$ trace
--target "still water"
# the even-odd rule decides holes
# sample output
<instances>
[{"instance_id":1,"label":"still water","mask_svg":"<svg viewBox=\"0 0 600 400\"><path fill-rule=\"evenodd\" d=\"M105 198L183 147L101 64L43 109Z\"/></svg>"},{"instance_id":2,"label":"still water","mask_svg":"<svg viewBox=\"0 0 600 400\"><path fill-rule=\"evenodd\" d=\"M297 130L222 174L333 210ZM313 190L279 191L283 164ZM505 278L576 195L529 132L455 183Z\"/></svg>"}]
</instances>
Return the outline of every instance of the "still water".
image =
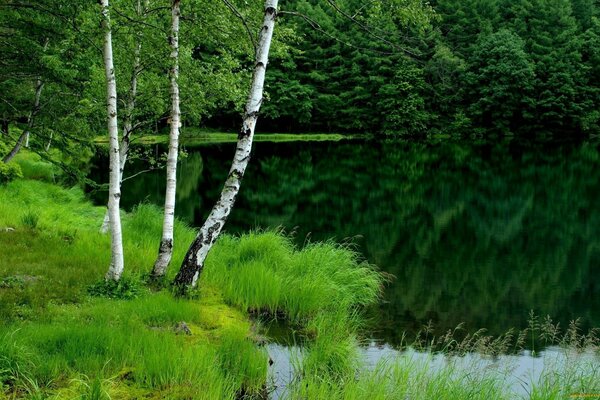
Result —
<instances>
[{"instance_id":1,"label":"still water","mask_svg":"<svg viewBox=\"0 0 600 400\"><path fill-rule=\"evenodd\" d=\"M416 332L430 320L438 334L463 322L466 333L485 327L488 334L501 334L510 328L525 329L530 310L541 316L549 315L565 327L571 319L579 318L583 329L600 326L600 143L521 142L514 140L483 142L446 140L435 142L371 142L359 141L331 142L257 143L234 210L226 226L227 232L236 233L255 228L282 227L293 234L299 246L309 240L352 241L367 260L395 277L386 289L384 301L373 313L372 340L392 346L399 345L403 332ZM218 195L227 173L234 148L233 144L184 147L188 155L181 161L178 171L177 216L191 224L200 225ZM164 171L154 171L137 176L124 184L121 206L128 209L143 201L163 205L165 184ZM98 156L93 163L91 178L105 182L106 156ZM127 167L126 176L148 167L138 160ZM106 193L91 194L100 205L105 201ZM165 149L155 145L150 151L158 154Z\"/></svg>"}]
</instances>

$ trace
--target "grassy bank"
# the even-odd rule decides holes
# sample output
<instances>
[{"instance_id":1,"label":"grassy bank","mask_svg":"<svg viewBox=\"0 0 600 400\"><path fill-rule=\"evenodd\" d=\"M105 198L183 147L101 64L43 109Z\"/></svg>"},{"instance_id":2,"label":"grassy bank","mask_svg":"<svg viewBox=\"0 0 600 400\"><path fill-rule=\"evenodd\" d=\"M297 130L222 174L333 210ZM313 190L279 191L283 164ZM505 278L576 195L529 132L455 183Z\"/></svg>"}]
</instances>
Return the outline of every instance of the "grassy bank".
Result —
<instances>
[{"instance_id":1,"label":"grassy bank","mask_svg":"<svg viewBox=\"0 0 600 400\"><path fill-rule=\"evenodd\" d=\"M0 188L0 227L5 228L0 234L2 257L0 264L0 316L5 323L0 330L0 381L8 398L31 398L34 394L59 398L145 398L234 398L239 391L259 392L266 381L267 354L253 343L251 326L245 313L226 305L220 291L204 284L201 297L194 300L175 299L169 292L150 292L139 283L141 275L150 270L156 250L156 238L160 231L160 213L152 206L140 206L132 213L123 215L127 269L125 280L139 296L132 300L108 299L88 296L87 288L102 278L109 263L109 238L97 232L104 210L88 204L79 188L65 189L50 184L28 180L18 180ZM175 230L181 244L175 250L176 259L181 260L185 249L183 244L194 236L191 230L180 223ZM177 325L184 320L192 335L177 332Z\"/></svg>"},{"instance_id":2,"label":"grassy bank","mask_svg":"<svg viewBox=\"0 0 600 400\"><path fill-rule=\"evenodd\" d=\"M339 141L359 137L354 135L345 135L333 133L319 133L301 134L279 133L257 133L254 138L254 142L296 142L301 141L305 142L312 141ZM183 128L180 137L180 143L183 145L196 145L226 143L233 143L237 142L237 133L230 133L192 128ZM162 135L146 135L134 138L134 143L147 145L156 144L168 144L169 138L167 133ZM95 143L107 144L107 138L102 136L95 139Z\"/></svg>"},{"instance_id":3,"label":"grassy bank","mask_svg":"<svg viewBox=\"0 0 600 400\"><path fill-rule=\"evenodd\" d=\"M314 244L301 250L294 248L288 238L276 232L249 233L240 237L222 236L208 259L197 298L176 300L169 291L152 292L143 285L142 278L152 267L161 230L161 211L150 205L140 205L130 213L122 213L126 267L122 292L134 299L109 299L89 295L90 286L101 280L109 264L109 237L97 232L105 210L89 203L79 188L63 188L51 183L27 179L18 179L0 187L0 317L5 322L0 329L0 381L6 398L122 398L223 399L264 394L267 377L267 352L255 343L257 336L246 312L261 312L288 318L301 326L309 326L311 321L328 313L344 314L376 301L381 285L380 275L359 260L355 252L332 243ZM175 234L176 240L172 277L194 235L193 230L178 221ZM192 335L177 327L183 320ZM26 175L39 169L24 167ZM47 172L41 179L53 180Z\"/></svg>"}]
</instances>

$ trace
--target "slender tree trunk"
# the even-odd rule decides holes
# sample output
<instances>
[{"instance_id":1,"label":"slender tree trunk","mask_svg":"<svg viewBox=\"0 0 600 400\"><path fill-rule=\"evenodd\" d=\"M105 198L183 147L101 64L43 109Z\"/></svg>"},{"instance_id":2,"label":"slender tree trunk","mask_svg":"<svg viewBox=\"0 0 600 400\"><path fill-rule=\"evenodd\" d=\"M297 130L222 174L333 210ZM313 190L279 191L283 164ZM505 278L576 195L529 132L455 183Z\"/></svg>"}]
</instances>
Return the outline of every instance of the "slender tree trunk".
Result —
<instances>
[{"instance_id":1,"label":"slender tree trunk","mask_svg":"<svg viewBox=\"0 0 600 400\"><path fill-rule=\"evenodd\" d=\"M38 76L36 84L36 97L35 101L34 110L30 116L29 120L32 121L34 116L39 110L39 98L44 84L42 80L41 76ZM25 137L25 148L29 148L30 137L30 133L33 123L28 128ZM49 43L49 38L46 38L44 42L43 51L45 53L48 47Z\"/></svg>"},{"instance_id":2,"label":"slender tree trunk","mask_svg":"<svg viewBox=\"0 0 600 400\"><path fill-rule=\"evenodd\" d=\"M117 101L116 80L113 62L112 39L109 10L109 0L101 0L102 10L102 25L105 32L104 43L104 59L107 87L107 105L110 163L109 170L110 174L109 181L109 194L108 209L110 217L111 247L111 263L105 278L109 280L119 281L124 268L121 223L119 211L120 195L120 171L119 148L117 114Z\"/></svg>"},{"instance_id":3,"label":"slender tree trunk","mask_svg":"<svg viewBox=\"0 0 600 400\"><path fill-rule=\"evenodd\" d=\"M120 174L119 185L121 185L123 177L123 173L127 158L131 139L131 134L133 130L133 111L135 107L137 92L137 80L141 70L141 58L142 36L139 32L136 36L136 43L134 51L134 61L127 102L124 112L123 125L123 131L120 146L119 158L120 160L120 166L119 170ZM109 229L109 213L107 209L105 214L101 228L101 233L107 233ZM138 0L137 7L137 14L141 17L143 13L141 6L140 0ZM148 0L145 0L145 7L147 10Z\"/></svg>"},{"instance_id":4,"label":"slender tree trunk","mask_svg":"<svg viewBox=\"0 0 600 400\"><path fill-rule=\"evenodd\" d=\"M33 108L28 117L27 127L20 136L17 141L13 148L2 160L4 163L8 163L20 150L25 140L25 147L28 147L29 137L29 131L33 128L35 117L39 111L41 94L44 86L44 82L42 81L41 77L37 77L35 92L34 104ZM45 47L46 49L47 42Z\"/></svg>"},{"instance_id":5,"label":"slender tree trunk","mask_svg":"<svg viewBox=\"0 0 600 400\"><path fill-rule=\"evenodd\" d=\"M174 282L180 291L185 291L187 287L195 287L204 266L205 259L220 233L231 211L240 188L241 182L250 158L253 138L258 115L263 98L264 81L269 51L276 19L278 0L266 0L263 26L261 27L259 42L256 53L256 60L250 93L246 106L241 130L239 134L236 150L230 170L220 197L189 248Z\"/></svg>"},{"instance_id":6,"label":"slender tree trunk","mask_svg":"<svg viewBox=\"0 0 600 400\"><path fill-rule=\"evenodd\" d=\"M48 141L45 147L45 151L48 152L50 148L52 141L53 137L53 133L54 132L50 131L50 136Z\"/></svg>"},{"instance_id":7,"label":"slender tree trunk","mask_svg":"<svg viewBox=\"0 0 600 400\"><path fill-rule=\"evenodd\" d=\"M1 127L2 135L4 136L8 136L9 134L9 120L7 119L2 119L1 122Z\"/></svg>"},{"instance_id":8,"label":"slender tree trunk","mask_svg":"<svg viewBox=\"0 0 600 400\"><path fill-rule=\"evenodd\" d=\"M178 58L179 50L179 43L178 38L179 34L180 0L173 0L172 5L172 34L170 38L171 49L171 61L172 65L170 70L171 92L172 107L169 149L167 161L167 180L164 211L163 230L158 256L153 269L152 275L157 278L164 276L169 265L172 256L173 242L174 220L176 185L176 175L179 146L178 142L180 125L179 86L178 88L179 66Z\"/></svg>"}]
</instances>

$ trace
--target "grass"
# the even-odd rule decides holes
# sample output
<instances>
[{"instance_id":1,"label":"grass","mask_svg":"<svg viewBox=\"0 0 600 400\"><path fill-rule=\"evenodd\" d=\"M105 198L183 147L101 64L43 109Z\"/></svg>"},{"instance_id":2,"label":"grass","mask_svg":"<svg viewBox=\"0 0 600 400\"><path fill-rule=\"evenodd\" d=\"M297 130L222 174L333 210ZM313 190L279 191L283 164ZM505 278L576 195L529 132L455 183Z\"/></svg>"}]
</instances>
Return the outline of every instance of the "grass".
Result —
<instances>
[{"instance_id":1,"label":"grass","mask_svg":"<svg viewBox=\"0 0 600 400\"><path fill-rule=\"evenodd\" d=\"M13 162L19 165L24 176L30 179L48 182L56 182L57 177L60 175L60 171L57 167L53 166L46 162L37 154L23 148L14 158Z\"/></svg>"},{"instance_id":2,"label":"grass","mask_svg":"<svg viewBox=\"0 0 600 400\"><path fill-rule=\"evenodd\" d=\"M254 142L285 142L308 141L339 141L359 137L356 135L345 135L333 133L289 134L291 133L257 133L254 138ZM215 144L220 143L233 143L237 142L237 133L229 133L191 128L184 128L181 133L180 139L180 143L187 145ZM134 139L135 143L148 145L169 143L169 135L145 135ZM105 136L95 138L96 143L104 144L108 143Z\"/></svg>"},{"instance_id":3,"label":"grass","mask_svg":"<svg viewBox=\"0 0 600 400\"><path fill-rule=\"evenodd\" d=\"M359 342L353 335L353 327L359 322L342 315L312 320L315 337L308 344L303 354L297 355L295 361L296 375L284 397L288 399L413 399L418 400L441 399L519 399L542 400L584 397L600 398L600 339L597 331L581 332L575 320L563 331L548 317L542 320L531 314L529 328L517 333L509 332L497 338L487 336L480 331L474 334L457 337L458 328L440 337L427 336L432 327L426 327L404 350L385 357L372 367L366 366L359 355ZM518 359L508 354L522 354L526 338L533 336L547 345L554 346L551 351L533 357L544 362L540 371L528 371L529 376L514 375Z\"/></svg>"},{"instance_id":4,"label":"grass","mask_svg":"<svg viewBox=\"0 0 600 400\"><path fill-rule=\"evenodd\" d=\"M378 300L383 283L382 276L375 271L372 266L360 260L359 255L348 247L330 242L309 244L302 249L296 249L289 238L277 232L267 231L265 232L252 232L241 237L224 236L208 257L204 280L208 283L222 288L224 296L227 300L242 308L274 316L283 315L290 321L304 322L323 312L350 312L355 308L372 304Z\"/></svg>"},{"instance_id":5,"label":"grass","mask_svg":"<svg viewBox=\"0 0 600 400\"><path fill-rule=\"evenodd\" d=\"M0 329L0 384L9 398L59 398L174 398L233 399L239 391L259 392L266 381L267 355L252 342L251 324L245 314L227 305L219 291L209 285L203 285L200 299L177 299L165 291L155 293L145 289L128 301L89 296L87 288L102 279L109 262L109 238L97 232L105 210L88 204L79 188L67 189L39 181L16 180L0 188L0 227L10 227L15 230L0 233L2 256L0 263L0 317L5 322ZM127 269L126 279L135 282L152 267L161 230L161 215L157 208L141 204L132 213L123 215ZM180 261L195 232L178 222L175 233L179 241L175 249L175 259ZM193 335L176 334L174 326L185 320Z\"/></svg>"}]
</instances>

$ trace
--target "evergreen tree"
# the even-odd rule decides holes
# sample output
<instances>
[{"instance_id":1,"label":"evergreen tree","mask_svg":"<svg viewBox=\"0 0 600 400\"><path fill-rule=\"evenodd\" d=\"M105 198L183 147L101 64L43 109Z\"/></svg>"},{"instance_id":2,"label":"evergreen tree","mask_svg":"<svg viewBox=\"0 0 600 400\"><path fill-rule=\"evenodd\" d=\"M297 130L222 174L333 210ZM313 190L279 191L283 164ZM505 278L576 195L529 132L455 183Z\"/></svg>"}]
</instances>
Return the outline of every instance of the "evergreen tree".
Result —
<instances>
[{"instance_id":1,"label":"evergreen tree","mask_svg":"<svg viewBox=\"0 0 600 400\"><path fill-rule=\"evenodd\" d=\"M482 34L473 48L473 52L465 79L471 104L469 108L470 113L478 125L487 128L491 128L500 133L516 132L523 125L530 121L531 117L527 112L535 101L532 97L535 77L533 64L529 60L525 51L524 41L512 31L503 29L495 33L488 35Z\"/></svg>"}]
</instances>

